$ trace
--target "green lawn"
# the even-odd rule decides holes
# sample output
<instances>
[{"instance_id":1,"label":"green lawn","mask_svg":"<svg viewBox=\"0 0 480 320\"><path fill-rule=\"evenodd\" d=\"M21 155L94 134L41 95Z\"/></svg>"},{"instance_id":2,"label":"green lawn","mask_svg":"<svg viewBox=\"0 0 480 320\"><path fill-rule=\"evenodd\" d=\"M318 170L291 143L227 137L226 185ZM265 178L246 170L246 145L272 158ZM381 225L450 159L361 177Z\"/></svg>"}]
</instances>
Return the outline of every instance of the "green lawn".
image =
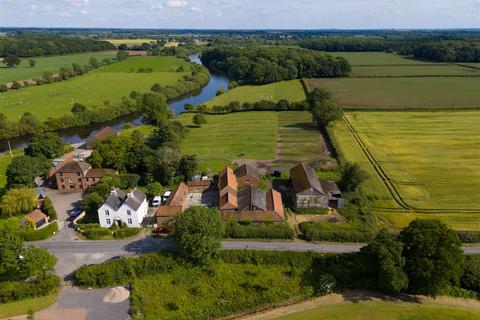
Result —
<instances>
[{"instance_id":1,"label":"green lawn","mask_svg":"<svg viewBox=\"0 0 480 320\"><path fill-rule=\"evenodd\" d=\"M273 160L277 158L275 165L289 167L301 161L307 161L319 158L324 151L324 147L322 137L312 124L310 113L305 111L291 111L277 112L269 111L242 112L219 115L206 115L207 123L201 127L192 126L192 120L193 114L186 113L179 116L179 120L185 124L191 126L189 134L182 143L182 152L186 154L197 154L200 164L200 170L211 172L217 172L232 160L239 159ZM148 134L148 127L142 127L142 132Z\"/></svg>"},{"instance_id":2,"label":"green lawn","mask_svg":"<svg viewBox=\"0 0 480 320\"><path fill-rule=\"evenodd\" d=\"M476 320L480 319L480 314L478 310L466 308L455 307L444 305L398 302L368 301L352 302L324 306L319 308L290 315L278 318L276 320L332 320L336 319L341 320Z\"/></svg>"},{"instance_id":3,"label":"green lawn","mask_svg":"<svg viewBox=\"0 0 480 320\"><path fill-rule=\"evenodd\" d=\"M196 154L201 162L201 169L210 172L217 172L232 159L274 159L276 146L277 132L277 112L242 112L222 115L206 115L207 123L201 127L192 127L188 135L182 144L182 152L186 154ZM192 120L193 114L186 114L179 115L179 120L188 125L192 125Z\"/></svg>"},{"instance_id":4,"label":"green lawn","mask_svg":"<svg viewBox=\"0 0 480 320\"><path fill-rule=\"evenodd\" d=\"M4 187L7 181L6 176L6 172L7 168L10 163L12 158L8 152L7 150L4 155L0 157L0 188ZM13 157L19 156L23 154L23 150L13 150L12 155L13 153Z\"/></svg>"},{"instance_id":5,"label":"green lawn","mask_svg":"<svg viewBox=\"0 0 480 320\"><path fill-rule=\"evenodd\" d=\"M392 185L398 192L405 203L414 208L415 214L400 214L388 213L384 216L393 226L402 226L416 216L438 218L444 221L457 230L480 230L480 204L475 200L480 192L480 161L480 149L478 145L480 134L478 127L480 111L444 111L426 112L350 112L346 117L363 142L366 148L384 171ZM337 144L340 152L347 161L359 163L369 174L369 178L363 187L366 192L377 196L376 207L384 209L399 209L381 178L367 158L352 134L345 122L339 122L331 129L332 137Z\"/></svg>"},{"instance_id":6,"label":"green lawn","mask_svg":"<svg viewBox=\"0 0 480 320\"><path fill-rule=\"evenodd\" d=\"M390 53L378 52L326 52L329 54L335 56L341 56L346 58L352 66L365 65L428 65L433 63L413 59L406 57Z\"/></svg>"},{"instance_id":7,"label":"green lawn","mask_svg":"<svg viewBox=\"0 0 480 320\"><path fill-rule=\"evenodd\" d=\"M365 76L444 76L473 75L480 76L480 70L471 69L452 64L450 65L422 65L403 66L353 66L351 75L352 77ZM480 82L480 78L476 80Z\"/></svg>"},{"instance_id":8,"label":"green lawn","mask_svg":"<svg viewBox=\"0 0 480 320\"><path fill-rule=\"evenodd\" d=\"M305 98L305 94L302 86L299 80L292 80L288 81L283 81L265 85L257 86L241 86L233 89L226 93L216 97L207 102L206 105L210 107L217 105L221 106L226 105L233 101L237 101L241 103L248 102L256 102L262 100L277 101L283 99L293 102L303 101Z\"/></svg>"},{"instance_id":9,"label":"green lawn","mask_svg":"<svg viewBox=\"0 0 480 320\"><path fill-rule=\"evenodd\" d=\"M334 101L343 106L349 108L388 109L403 108L407 109L412 108L464 108L480 106L480 79L467 77L438 77L400 78L358 78L324 79L309 79L307 82L310 89L321 86L332 93Z\"/></svg>"},{"instance_id":10,"label":"green lawn","mask_svg":"<svg viewBox=\"0 0 480 320\"><path fill-rule=\"evenodd\" d=\"M4 65L0 63L0 83L5 83L17 80L26 80L42 76L43 72L50 71L57 74L61 66L70 66L74 63L77 63L82 66L88 64L90 57L95 57L100 61L106 58L112 58L116 56L116 52L112 51L108 52L93 52L77 54L61 55L57 56L39 57L33 58L37 61L35 67L31 68L29 65L28 58L22 58L21 64L15 68L8 68Z\"/></svg>"},{"instance_id":11,"label":"green lawn","mask_svg":"<svg viewBox=\"0 0 480 320\"><path fill-rule=\"evenodd\" d=\"M35 312L46 308L51 305L55 303L58 295L58 293L54 293L47 296L23 300L18 301L14 302L0 304L0 318L12 317L19 315L27 314L30 309Z\"/></svg>"},{"instance_id":12,"label":"green lawn","mask_svg":"<svg viewBox=\"0 0 480 320\"><path fill-rule=\"evenodd\" d=\"M50 117L57 118L62 115L70 112L73 103L79 102L89 107L102 105L104 101L108 100L112 103L119 101L122 96L128 96L132 90L143 91L149 90L152 85L157 82L163 85L174 84L188 72L169 72L165 71L148 73L122 72L131 68L152 67L156 70L162 70L168 68L167 64L173 69L186 64L185 60L168 57L133 57L124 61L92 71L85 75L69 80L51 84L24 88L20 90L11 90L0 95L0 112L12 120L18 119L24 112L30 112L40 120L44 120Z\"/></svg>"}]
</instances>

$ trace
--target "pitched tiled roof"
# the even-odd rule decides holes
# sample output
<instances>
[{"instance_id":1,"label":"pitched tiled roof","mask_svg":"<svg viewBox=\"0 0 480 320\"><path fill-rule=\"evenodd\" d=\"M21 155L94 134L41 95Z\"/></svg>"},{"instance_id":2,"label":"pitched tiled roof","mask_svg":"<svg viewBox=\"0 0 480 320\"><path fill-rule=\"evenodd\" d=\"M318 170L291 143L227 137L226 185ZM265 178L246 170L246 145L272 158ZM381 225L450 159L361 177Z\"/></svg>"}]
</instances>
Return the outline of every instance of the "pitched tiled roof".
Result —
<instances>
[{"instance_id":1,"label":"pitched tiled roof","mask_svg":"<svg viewBox=\"0 0 480 320\"><path fill-rule=\"evenodd\" d=\"M313 168L303 163L299 164L290 170L290 174L295 193L299 193L310 189L319 193L324 194L322 187L319 180L316 176L315 172Z\"/></svg>"},{"instance_id":2,"label":"pitched tiled roof","mask_svg":"<svg viewBox=\"0 0 480 320\"><path fill-rule=\"evenodd\" d=\"M69 161L58 170L58 172L63 173L84 173L88 170L91 169L91 165L85 162Z\"/></svg>"},{"instance_id":3,"label":"pitched tiled roof","mask_svg":"<svg viewBox=\"0 0 480 320\"><path fill-rule=\"evenodd\" d=\"M252 176L258 178L259 176L258 172L257 172L256 168L246 164L243 164L234 170L234 174L238 177L248 176Z\"/></svg>"},{"instance_id":4,"label":"pitched tiled roof","mask_svg":"<svg viewBox=\"0 0 480 320\"><path fill-rule=\"evenodd\" d=\"M266 199L266 192L258 188L248 185L241 190L237 193L238 199L238 210L249 210L249 208L253 208L265 211L267 210Z\"/></svg>"},{"instance_id":5,"label":"pitched tiled roof","mask_svg":"<svg viewBox=\"0 0 480 320\"><path fill-rule=\"evenodd\" d=\"M283 203L281 195L279 192L273 189L269 189L267 192L267 209L276 213L276 214L284 219L285 218L284 211Z\"/></svg>"},{"instance_id":6,"label":"pitched tiled roof","mask_svg":"<svg viewBox=\"0 0 480 320\"><path fill-rule=\"evenodd\" d=\"M321 180L320 182L323 190L327 193L331 194L341 194L341 192L338 187L336 183L334 181L326 180Z\"/></svg>"},{"instance_id":7,"label":"pitched tiled roof","mask_svg":"<svg viewBox=\"0 0 480 320\"><path fill-rule=\"evenodd\" d=\"M171 217L176 215L181 212L182 212L182 208L180 207L165 206L161 206L157 209L156 214L156 216L159 217Z\"/></svg>"},{"instance_id":8,"label":"pitched tiled roof","mask_svg":"<svg viewBox=\"0 0 480 320\"><path fill-rule=\"evenodd\" d=\"M186 196L188 192L188 188L186 184L182 183L180 183L172 192L172 193L169 197L166 203L166 206L181 207L183 207L184 201Z\"/></svg>"},{"instance_id":9,"label":"pitched tiled roof","mask_svg":"<svg viewBox=\"0 0 480 320\"><path fill-rule=\"evenodd\" d=\"M219 186L218 186L221 193L226 187L230 187L232 190L236 191L238 186L237 182L236 177L232 169L228 167L225 167L219 174Z\"/></svg>"},{"instance_id":10,"label":"pitched tiled roof","mask_svg":"<svg viewBox=\"0 0 480 320\"><path fill-rule=\"evenodd\" d=\"M38 209L35 209L35 210L25 216L24 219L28 219L34 222L35 224L42 220L46 219L47 217L47 215L46 215Z\"/></svg>"},{"instance_id":11,"label":"pitched tiled roof","mask_svg":"<svg viewBox=\"0 0 480 320\"><path fill-rule=\"evenodd\" d=\"M116 189L112 190L109 196L104 203L111 207L112 209L117 210L125 203L129 205L132 209L137 210L141 205L146 198L145 194L136 188L135 188L130 192L126 193L119 188L114 188Z\"/></svg>"},{"instance_id":12,"label":"pitched tiled roof","mask_svg":"<svg viewBox=\"0 0 480 320\"><path fill-rule=\"evenodd\" d=\"M122 189L116 188L112 190L109 196L105 201L105 204L109 205L112 209L117 210L121 207L126 197L126 193L121 190Z\"/></svg>"},{"instance_id":13,"label":"pitched tiled roof","mask_svg":"<svg viewBox=\"0 0 480 320\"><path fill-rule=\"evenodd\" d=\"M236 194L233 192L228 191L221 196L220 197L219 202L219 206L220 210L224 210L226 209L230 210L237 209L238 207L238 200Z\"/></svg>"},{"instance_id":14,"label":"pitched tiled roof","mask_svg":"<svg viewBox=\"0 0 480 320\"><path fill-rule=\"evenodd\" d=\"M86 172L85 177L90 178L100 178L104 175L109 174L115 174L116 172L115 170L111 169L91 169Z\"/></svg>"}]
</instances>

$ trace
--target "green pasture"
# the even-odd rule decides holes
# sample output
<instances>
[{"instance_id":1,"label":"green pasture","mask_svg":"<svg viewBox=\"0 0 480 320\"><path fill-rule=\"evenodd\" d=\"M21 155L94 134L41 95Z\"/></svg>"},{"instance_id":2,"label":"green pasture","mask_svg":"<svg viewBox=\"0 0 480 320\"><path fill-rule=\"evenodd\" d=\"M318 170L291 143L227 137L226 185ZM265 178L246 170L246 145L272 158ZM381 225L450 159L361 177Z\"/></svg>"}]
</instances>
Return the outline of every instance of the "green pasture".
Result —
<instances>
[{"instance_id":1,"label":"green pasture","mask_svg":"<svg viewBox=\"0 0 480 320\"><path fill-rule=\"evenodd\" d=\"M186 154L197 154L201 164L201 169L210 172L217 172L232 159L274 159L276 146L278 120L276 112L243 112L220 115L205 115L208 122L200 127L196 127L192 125L192 120L193 114L186 113L179 116L179 120L183 123L191 126L190 132L181 144L182 152Z\"/></svg>"},{"instance_id":2,"label":"green pasture","mask_svg":"<svg viewBox=\"0 0 480 320\"><path fill-rule=\"evenodd\" d=\"M128 63L119 63L113 64L105 68L99 69L98 72L103 73L137 73L139 68L152 68L154 72L175 72L179 66L183 66L185 70L189 70L189 65L190 65L187 61L171 56L157 57L159 56L144 56L139 58L137 57L133 57L128 59Z\"/></svg>"},{"instance_id":3,"label":"green pasture","mask_svg":"<svg viewBox=\"0 0 480 320\"><path fill-rule=\"evenodd\" d=\"M293 102L303 101L305 98L305 94L302 86L299 80L291 80L289 81L283 81L265 85L257 86L241 86L233 89L224 94L216 97L207 102L206 105L210 107L217 105L221 106L226 105L233 101L237 101L241 103L249 102L253 103L258 101L265 100L276 102L283 99Z\"/></svg>"},{"instance_id":4,"label":"green pasture","mask_svg":"<svg viewBox=\"0 0 480 320\"><path fill-rule=\"evenodd\" d=\"M386 222L396 227L401 227L416 217L441 219L457 230L480 230L480 203L475 200L480 191L480 161L480 149L478 143L480 136L478 125L480 118L480 111L392 112L350 112L345 117L353 127L369 151L384 171L404 202L415 209L411 212L395 214L392 210L400 209L372 165L368 160L345 122L340 122L330 129L332 137L341 155L348 161L359 163L369 174L369 179L362 185L365 191L376 196L375 206L380 211L384 211Z\"/></svg>"},{"instance_id":5,"label":"green pasture","mask_svg":"<svg viewBox=\"0 0 480 320\"><path fill-rule=\"evenodd\" d=\"M328 54L335 56L341 56L347 59L352 66L367 65L428 65L433 63L424 61L418 60L403 56L391 53L379 52L325 52Z\"/></svg>"},{"instance_id":6,"label":"green pasture","mask_svg":"<svg viewBox=\"0 0 480 320\"><path fill-rule=\"evenodd\" d=\"M316 320L321 319L328 320L332 320L336 319L340 320L476 320L480 319L480 315L479 311L473 308L451 306L447 305L431 304L427 303L375 301L361 301L357 302L350 302L327 305L311 310L301 312L290 315L277 318L277 320Z\"/></svg>"},{"instance_id":7,"label":"green pasture","mask_svg":"<svg viewBox=\"0 0 480 320\"><path fill-rule=\"evenodd\" d=\"M50 117L57 118L62 115L69 113L73 104L77 102L84 104L88 107L100 106L107 100L111 103L117 102L124 96L128 96L131 91L148 91L155 82L163 85L174 84L188 72L160 72L144 73L120 72L129 69L132 65L136 68L154 65L154 69L168 68L165 65L170 64L173 69L186 64L185 60L168 57L133 57L116 64L110 65L66 81L9 91L0 95L0 110L8 119L17 120L24 112L30 112L40 120L45 120Z\"/></svg>"},{"instance_id":8,"label":"green pasture","mask_svg":"<svg viewBox=\"0 0 480 320\"><path fill-rule=\"evenodd\" d=\"M419 108L423 109L446 108L459 108L480 107L480 78L472 77L421 77L417 78L400 77L396 78L361 78L311 79L307 80L308 88L322 87L331 92L335 102L347 108L370 109L402 109Z\"/></svg>"},{"instance_id":9,"label":"green pasture","mask_svg":"<svg viewBox=\"0 0 480 320\"><path fill-rule=\"evenodd\" d=\"M112 58L116 57L116 51L109 51L107 52L93 52L85 53L42 57L35 57L36 63L35 67L30 67L28 60L28 58L22 58L20 65L14 68L7 68L4 64L0 64L0 83L6 83L18 80L26 80L42 76L43 72L50 71L56 74L62 66L70 66L74 63L77 63L82 66L84 65L88 65L90 57L96 57L100 62L105 58Z\"/></svg>"},{"instance_id":10,"label":"green pasture","mask_svg":"<svg viewBox=\"0 0 480 320\"><path fill-rule=\"evenodd\" d=\"M312 126L310 113L305 111L290 111L278 112L268 111L242 112L219 115L205 115L208 123L198 127L192 125L193 114L185 113L179 116L179 120L183 123L190 126L190 131L182 144L182 152L186 154L196 154L200 162L200 169L209 172L217 172L232 160L240 159L275 160L275 166L282 166L289 167L301 161L309 161L321 157L324 150L324 146L322 138L318 131ZM148 127L141 129L148 134Z\"/></svg>"},{"instance_id":11,"label":"green pasture","mask_svg":"<svg viewBox=\"0 0 480 320\"><path fill-rule=\"evenodd\" d=\"M109 42L116 46L118 46L121 44L125 44L129 46L140 45L141 45L144 43L149 43L157 41L155 39L141 38L139 39L104 39L104 40Z\"/></svg>"},{"instance_id":12,"label":"green pasture","mask_svg":"<svg viewBox=\"0 0 480 320\"><path fill-rule=\"evenodd\" d=\"M446 65L427 65L417 64L419 65L399 66L353 66L351 75L352 77L367 76L480 76L480 70L477 70L460 66L454 64ZM479 77L476 81L480 81Z\"/></svg>"}]
</instances>

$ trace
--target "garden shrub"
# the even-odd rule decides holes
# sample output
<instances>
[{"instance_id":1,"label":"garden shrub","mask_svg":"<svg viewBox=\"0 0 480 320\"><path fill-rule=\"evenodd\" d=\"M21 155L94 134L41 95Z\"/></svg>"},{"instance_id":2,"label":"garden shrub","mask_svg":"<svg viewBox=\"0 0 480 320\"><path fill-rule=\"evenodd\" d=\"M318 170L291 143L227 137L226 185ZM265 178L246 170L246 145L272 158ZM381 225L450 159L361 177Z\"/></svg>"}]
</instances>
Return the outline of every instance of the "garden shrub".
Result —
<instances>
[{"instance_id":1,"label":"garden shrub","mask_svg":"<svg viewBox=\"0 0 480 320\"><path fill-rule=\"evenodd\" d=\"M141 230L140 228L120 228L120 229L116 231L113 233L113 237L118 239L127 238L138 234Z\"/></svg>"},{"instance_id":2,"label":"garden shrub","mask_svg":"<svg viewBox=\"0 0 480 320\"><path fill-rule=\"evenodd\" d=\"M470 231L460 231L459 230L458 235L462 243L480 243L480 232Z\"/></svg>"},{"instance_id":3,"label":"garden shrub","mask_svg":"<svg viewBox=\"0 0 480 320\"><path fill-rule=\"evenodd\" d=\"M37 230L27 231L25 230L20 232L20 236L26 241L33 241L44 240L48 238L58 231L58 226L56 221L52 222L48 225L42 228Z\"/></svg>"},{"instance_id":4,"label":"garden shrub","mask_svg":"<svg viewBox=\"0 0 480 320\"><path fill-rule=\"evenodd\" d=\"M82 232L82 233L87 239L94 240L98 240L111 237L112 236L112 232L110 229L104 228L91 228Z\"/></svg>"},{"instance_id":5,"label":"garden shrub","mask_svg":"<svg viewBox=\"0 0 480 320\"><path fill-rule=\"evenodd\" d=\"M348 226L344 227L338 225L334 227L325 223L308 221L299 224L299 229L302 233L305 240L312 241L324 241L347 242L367 242L374 238L376 231L365 231L353 228Z\"/></svg>"},{"instance_id":6,"label":"garden shrub","mask_svg":"<svg viewBox=\"0 0 480 320\"><path fill-rule=\"evenodd\" d=\"M49 197L45 197L44 199L43 206L43 211L49 216L50 220L56 220L57 218L57 214L52 202L50 198Z\"/></svg>"},{"instance_id":7,"label":"garden shrub","mask_svg":"<svg viewBox=\"0 0 480 320\"><path fill-rule=\"evenodd\" d=\"M4 282L0 282L0 303L4 303L29 298L37 297L41 296L45 296L49 294L58 290L60 283L60 278L55 275L46 275L46 276L38 278L32 281L25 282L11 281Z\"/></svg>"},{"instance_id":8,"label":"garden shrub","mask_svg":"<svg viewBox=\"0 0 480 320\"><path fill-rule=\"evenodd\" d=\"M249 225L242 225L234 222L226 225L225 238L244 239L294 239L294 232L290 226L286 223L277 225L273 224Z\"/></svg>"}]
</instances>

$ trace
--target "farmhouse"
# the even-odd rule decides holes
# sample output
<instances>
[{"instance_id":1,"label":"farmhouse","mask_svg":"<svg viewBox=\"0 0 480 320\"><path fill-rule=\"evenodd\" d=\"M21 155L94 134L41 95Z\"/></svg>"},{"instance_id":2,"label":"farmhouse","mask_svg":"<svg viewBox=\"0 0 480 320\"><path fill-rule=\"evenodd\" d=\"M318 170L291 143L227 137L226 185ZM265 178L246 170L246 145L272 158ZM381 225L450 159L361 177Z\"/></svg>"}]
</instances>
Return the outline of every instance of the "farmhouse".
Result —
<instances>
[{"instance_id":1,"label":"farmhouse","mask_svg":"<svg viewBox=\"0 0 480 320\"><path fill-rule=\"evenodd\" d=\"M343 206L343 199L341 193L334 181L320 181L317 177L313 168L303 163L301 163L290 170L290 176L294 192L294 203L297 208L325 208L330 207L339 208Z\"/></svg>"},{"instance_id":2,"label":"farmhouse","mask_svg":"<svg viewBox=\"0 0 480 320\"><path fill-rule=\"evenodd\" d=\"M185 183L181 183L173 190L164 206L160 206L157 210L156 215L157 221L157 225L160 226L165 225L171 218L176 216L179 213L184 211L185 207L185 202L188 192L188 187Z\"/></svg>"},{"instance_id":3,"label":"farmhouse","mask_svg":"<svg viewBox=\"0 0 480 320\"><path fill-rule=\"evenodd\" d=\"M57 188L63 192L82 192L88 189L92 185L98 182L103 175L110 174L116 174L116 171L112 169L92 169L90 164L85 162L71 161L67 161L61 165L59 169L56 170L55 175L55 180Z\"/></svg>"},{"instance_id":4,"label":"farmhouse","mask_svg":"<svg viewBox=\"0 0 480 320\"><path fill-rule=\"evenodd\" d=\"M240 170L241 177L240 182L232 168L226 167L219 173L218 182L219 204L220 214L223 220L248 221L253 223L272 222L282 222L285 218L283 204L281 194L275 190L271 188L266 191L261 189L254 185L255 180L248 181L244 178L249 176L252 172L245 174L245 169ZM259 180L257 175L257 184Z\"/></svg>"},{"instance_id":5,"label":"farmhouse","mask_svg":"<svg viewBox=\"0 0 480 320\"><path fill-rule=\"evenodd\" d=\"M125 225L128 227L133 227L140 228L142 222L147 215L148 209L148 205L146 195L136 188L127 193L118 188L114 188L111 192L109 196L99 208L98 213L99 222L101 227L108 228L115 224L119 226Z\"/></svg>"}]
</instances>

